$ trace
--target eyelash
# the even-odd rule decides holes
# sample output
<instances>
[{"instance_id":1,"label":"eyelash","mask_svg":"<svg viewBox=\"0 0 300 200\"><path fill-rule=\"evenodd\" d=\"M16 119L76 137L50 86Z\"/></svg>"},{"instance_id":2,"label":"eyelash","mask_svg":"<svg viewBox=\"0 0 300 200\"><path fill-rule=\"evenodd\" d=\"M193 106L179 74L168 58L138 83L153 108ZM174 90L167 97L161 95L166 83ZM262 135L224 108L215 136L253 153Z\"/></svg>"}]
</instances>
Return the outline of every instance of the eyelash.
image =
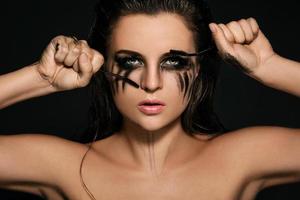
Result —
<instances>
[{"instance_id":1,"label":"eyelash","mask_svg":"<svg viewBox=\"0 0 300 200\"><path fill-rule=\"evenodd\" d=\"M121 67L123 69L128 70L132 70L137 68L143 65L142 60L137 57L131 56L127 56L129 57L117 57L115 60L119 67ZM132 64L134 61L135 63L136 64ZM138 63L137 65L136 63L137 61Z\"/></svg>"},{"instance_id":2,"label":"eyelash","mask_svg":"<svg viewBox=\"0 0 300 200\"><path fill-rule=\"evenodd\" d=\"M162 63L161 66L165 69L172 70L176 70L189 69L190 67L190 60L188 58L184 58L179 56L171 56L166 58L165 58ZM174 64L172 64L166 64L167 62L172 63ZM175 64L173 63L177 63Z\"/></svg>"},{"instance_id":3,"label":"eyelash","mask_svg":"<svg viewBox=\"0 0 300 200\"><path fill-rule=\"evenodd\" d=\"M161 66L163 69L172 70L177 70L188 69L191 67L190 60L186 58L184 58L180 56L171 56L164 59L163 60ZM132 56L127 56L129 57L119 57L115 59L119 67L126 70L133 70L144 65L143 61L140 58ZM166 64L168 61L169 63L169 64ZM174 64L170 64L171 63L173 63Z\"/></svg>"}]
</instances>

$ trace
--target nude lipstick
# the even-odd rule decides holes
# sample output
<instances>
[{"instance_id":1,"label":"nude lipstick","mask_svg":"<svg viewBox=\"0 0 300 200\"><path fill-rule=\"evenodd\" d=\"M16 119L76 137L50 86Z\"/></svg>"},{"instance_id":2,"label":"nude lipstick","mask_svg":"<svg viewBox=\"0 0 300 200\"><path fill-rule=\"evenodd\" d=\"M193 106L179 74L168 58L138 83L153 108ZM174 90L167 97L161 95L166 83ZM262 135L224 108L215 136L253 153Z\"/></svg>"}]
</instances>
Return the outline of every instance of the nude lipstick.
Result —
<instances>
[{"instance_id":1,"label":"nude lipstick","mask_svg":"<svg viewBox=\"0 0 300 200\"><path fill-rule=\"evenodd\" d=\"M165 103L161 101L157 100L144 100L139 103L137 107L138 107L139 111L147 115L154 115L158 114L162 112L165 106Z\"/></svg>"}]
</instances>

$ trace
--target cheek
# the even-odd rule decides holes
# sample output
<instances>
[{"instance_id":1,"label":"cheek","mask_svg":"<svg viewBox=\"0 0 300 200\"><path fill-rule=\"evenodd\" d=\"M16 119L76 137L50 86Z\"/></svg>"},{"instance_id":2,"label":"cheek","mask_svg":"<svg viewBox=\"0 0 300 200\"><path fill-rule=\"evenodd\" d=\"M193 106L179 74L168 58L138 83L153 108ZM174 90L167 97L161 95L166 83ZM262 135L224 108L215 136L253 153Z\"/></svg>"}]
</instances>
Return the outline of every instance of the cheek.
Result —
<instances>
[{"instance_id":1,"label":"cheek","mask_svg":"<svg viewBox=\"0 0 300 200\"><path fill-rule=\"evenodd\" d=\"M191 70L185 71L178 71L173 73L174 80L174 84L176 82L177 89L180 94L181 97L182 95L183 100L188 100L192 94L191 95L192 90L192 86L196 78L197 74L192 68Z\"/></svg>"},{"instance_id":2,"label":"cheek","mask_svg":"<svg viewBox=\"0 0 300 200\"><path fill-rule=\"evenodd\" d=\"M126 70L116 67L112 70L113 73L127 78L136 83L139 84L140 71L142 71L138 69L132 70ZM124 92L133 87L132 85L131 85L127 82L122 80L115 77L114 78L111 82L111 88L112 92L114 95L120 92Z\"/></svg>"},{"instance_id":3,"label":"cheek","mask_svg":"<svg viewBox=\"0 0 300 200\"><path fill-rule=\"evenodd\" d=\"M132 86L126 83L124 89L121 89L124 87L122 87L124 82L121 79L118 84L118 90L113 94L113 98L116 106L123 116L125 116L130 115L136 111L137 106L140 101L144 99L140 89L137 89ZM113 82L112 86L115 87L115 82Z\"/></svg>"}]
</instances>

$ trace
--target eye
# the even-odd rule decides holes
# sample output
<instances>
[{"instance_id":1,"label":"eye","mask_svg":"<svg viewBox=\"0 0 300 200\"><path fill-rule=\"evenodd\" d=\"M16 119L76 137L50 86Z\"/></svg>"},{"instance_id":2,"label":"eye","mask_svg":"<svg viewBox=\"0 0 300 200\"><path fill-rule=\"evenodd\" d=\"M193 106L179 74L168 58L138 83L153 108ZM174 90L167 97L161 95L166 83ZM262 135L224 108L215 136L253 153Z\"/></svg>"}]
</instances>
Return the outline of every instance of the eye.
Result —
<instances>
[{"instance_id":1,"label":"eye","mask_svg":"<svg viewBox=\"0 0 300 200\"><path fill-rule=\"evenodd\" d=\"M180 56L172 56L165 58L162 62L161 67L166 68L164 69L176 70L189 69L191 66L191 62L189 58L184 58Z\"/></svg>"},{"instance_id":2,"label":"eye","mask_svg":"<svg viewBox=\"0 0 300 200\"><path fill-rule=\"evenodd\" d=\"M126 57L122 56L123 57L119 56L121 57L116 57L115 60L120 68L127 70L132 70L139 67L143 66L143 63L141 59L135 56L124 56Z\"/></svg>"}]
</instances>

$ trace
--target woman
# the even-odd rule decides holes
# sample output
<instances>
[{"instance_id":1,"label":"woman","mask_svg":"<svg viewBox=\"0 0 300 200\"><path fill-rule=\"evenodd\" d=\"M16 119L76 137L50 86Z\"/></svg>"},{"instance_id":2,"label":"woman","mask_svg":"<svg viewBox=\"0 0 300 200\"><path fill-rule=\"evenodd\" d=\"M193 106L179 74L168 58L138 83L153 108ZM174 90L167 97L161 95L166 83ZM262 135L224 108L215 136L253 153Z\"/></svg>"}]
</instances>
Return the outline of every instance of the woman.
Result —
<instances>
[{"instance_id":1,"label":"woman","mask_svg":"<svg viewBox=\"0 0 300 200\"><path fill-rule=\"evenodd\" d=\"M97 18L88 44L75 38L62 36L54 38L45 50L40 61L22 69L0 77L0 103L1 108L29 98L87 86L92 78L91 88L95 93L90 133L99 133L100 140L85 145L65 140L54 136L36 135L0 136L0 179L1 187L17 189L33 193L53 199L189 199L253 199L258 191L266 187L300 180L300 163L298 159L300 150L300 131L296 129L273 127L252 127L226 133L210 108L217 71L217 63L216 47L223 57L241 68L245 73L266 85L299 96L300 64L277 55L253 18L238 20L225 25L211 23L206 5L202 1L182 0L166 0L148 1L126 0L109 2L101 1L97 10ZM211 35L216 43L211 42Z\"/></svg>"}]
</instances>

